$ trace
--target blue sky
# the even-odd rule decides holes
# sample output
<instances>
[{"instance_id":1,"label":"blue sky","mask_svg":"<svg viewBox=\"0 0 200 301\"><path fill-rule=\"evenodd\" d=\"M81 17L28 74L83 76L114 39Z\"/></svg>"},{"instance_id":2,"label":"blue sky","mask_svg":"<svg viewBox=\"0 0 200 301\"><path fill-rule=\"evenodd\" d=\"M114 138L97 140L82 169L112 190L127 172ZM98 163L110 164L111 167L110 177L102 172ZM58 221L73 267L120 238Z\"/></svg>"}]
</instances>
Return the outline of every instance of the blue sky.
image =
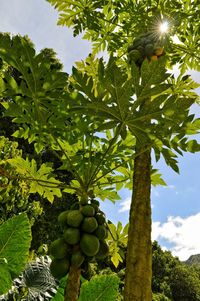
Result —
<instances>
[{"instance_id":1,"label":"blue sky","mask_svg":"<svg viewBox=\"0 0 200 301\"><path fill-rule=\"evenodd\" d=\"M187 259L190 255L200 253L200 240L197 229L200 229L200 195L199 191L200 187L199 173L200 167L200 154L187 154L179 158L180 176L174 172L161 161L153 166L159 169L168 185L167 187L152 187L152 207L153 227L152 238L158 240L162 247L171 250L173 254L183 260ZM60 60L64 65L66 71L70 74L73 63L85 58L90 51L90 44L79 37L73 38L72 31L66 28L56 26L58 14L45 0L1 0L0 21L0 27L2 32L10 32L13 34L27 34L35 45L37 50L47 47L52 48L56 51ZM131 195L129 190L124 190L120 193L122 200L114 205L109 201L102 203L102 209L107 213L107 217L115 223L119 220L124 224L128 222L128 212ZM200 83L200 73L191 71L193 78ZM195 106L194 110L200 117L200 107Z\"/></svg>"}]
</instances>

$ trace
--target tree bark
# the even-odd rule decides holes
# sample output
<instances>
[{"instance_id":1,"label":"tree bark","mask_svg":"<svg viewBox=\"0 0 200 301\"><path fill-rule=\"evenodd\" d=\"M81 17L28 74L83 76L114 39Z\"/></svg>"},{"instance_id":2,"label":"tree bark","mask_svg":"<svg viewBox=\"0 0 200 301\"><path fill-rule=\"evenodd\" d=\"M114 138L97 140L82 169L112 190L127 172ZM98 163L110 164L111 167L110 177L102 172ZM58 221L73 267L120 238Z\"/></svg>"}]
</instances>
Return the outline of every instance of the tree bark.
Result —
<instances>
[{"instance_id":1,"label":"tree bark","mask_svg":"<svg viewBox=\"0 0 200 301\"><path fill-rule=\"evenodd\" d=\"M65 291L64 301L77 301L79 296L80 288L80 280L81 270L74 266L71 266L69 272L67 280L67 285Z\"/></svg>"},{"instance_id":2,"label":"tree bark","mask_svg":"<svg viewBox=\"0 0 200 301\"><path fill-rule=\"evenodd\" d=\"M133 190L129 220L128 247L127 245L126 267L125 284L124 295L124 301L152 301L151 281L152 275L152 255L151 232L151 205L150 201L151 183L151 157L150 150L146 150L145 146L138 146L138 142L136 145L136 157L134 162Z\"/></svg>"}]
</instances>

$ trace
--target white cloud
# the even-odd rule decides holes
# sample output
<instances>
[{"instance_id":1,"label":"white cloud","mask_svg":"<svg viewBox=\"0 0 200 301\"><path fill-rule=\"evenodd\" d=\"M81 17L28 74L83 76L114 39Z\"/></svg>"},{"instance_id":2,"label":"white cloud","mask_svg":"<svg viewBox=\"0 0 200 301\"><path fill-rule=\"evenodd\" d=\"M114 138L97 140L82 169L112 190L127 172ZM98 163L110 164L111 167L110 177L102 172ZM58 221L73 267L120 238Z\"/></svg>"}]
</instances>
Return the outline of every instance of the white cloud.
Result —
<instances>
[{"instance_id":1,"label":"white cloud","mask_svg":"<svg viewBox=\"0 0 200 301\"><path fill-rule=\"evenodd\" d=\"M130 209L131 201L131 197L129 197L127 198L119 204L121 207L118 211L119 213L127 211L131 210ZM154 206L151 202L151 208L155 207Z\"/></svg>"},{"instance_id":2,"label":"white cloud","mask_svg":"<svg viewBox=\"0 0 200 301\"><path fill-rule=\"evenodd\" d=\"M197 231L200 229L200 213L184 218L177 216L178 217L169 216L167 222L162 224L159 222L154 222L152 229L152 239L155 240L163 239L167 242L173 245L171 248L172 253L174 256L178 256L181 260L186 260L191 255L195 254L200 253L200 239Z\"/></svg>"},{"instance_id":3,"label":"white cloud","mask_svg":"<svg viewBox=\"0 0 200 301\"><path fill-rule=\"evenodd\" d=\"M120 208L118 212L121 213L122 212L129 211L130 210L131 198L132 197L129 197L127 198L123 201L120 203L121 208Z\"/></svg>"}]
</instances>

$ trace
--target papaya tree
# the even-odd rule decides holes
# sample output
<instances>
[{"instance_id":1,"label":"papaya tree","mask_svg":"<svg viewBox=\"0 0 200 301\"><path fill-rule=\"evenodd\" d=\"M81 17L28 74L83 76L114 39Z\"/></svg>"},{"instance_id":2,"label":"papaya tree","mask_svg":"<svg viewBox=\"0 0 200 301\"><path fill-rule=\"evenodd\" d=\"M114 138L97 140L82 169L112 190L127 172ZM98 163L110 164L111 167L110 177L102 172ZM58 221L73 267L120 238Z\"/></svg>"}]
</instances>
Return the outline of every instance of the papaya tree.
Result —
<instances>
[{"instance_id":1,"label":"papaya tree","mask_svg":"<svg viewBox=\"0 0 200 301\"><path fill-rule=\"evenodd\" d=\"M20 150L20 156L6 157L1 162L1 167L0 171L2 180L11 185L14 180L19 187L23 182L29 195L36 194L52 203L55 198L63 198L63 202L67 201L63 195L70 192L75 193L78 198L71 209L67 203L64 211L59 215L58 222L62 228L63 235L53 242L50 247L50 254L54 257L51 266L52 273L57 278L61 278L69 271L65 300L77 300L80 288L80 275L83 268L82 264L85 260L87 264L94 256L103 257L108 253L108 247L104 239L107 234L104 215L99 209L99 202L93 198L98 197L103 200L107 198L114 201L118 198L116 190L121 188L130 178L128 166L132 164L132 146L134 145L132 136L128 135L125 141L118 141L118 132L106 130L105 137L101 137L95 134L99 123L91 125L92 118L72 116L71 112L67 109L70 103L83 97L81 89L78 93L75 91L69 92L71 84L68 80L68 75L57 68L52 69L50 57L44 57L42 53L36 54L33 45L27 37L15 36L11 38L8 34L1 34L1 56L5 65L1 75L1 104L4 108L2 119L10 118L18 125L13 135L17 141L22 139L34 147L35 151L30 155ZM53 166L51 155L42 161L36 160L38 154L48 149L61 161L60 168ZM66 170L72 174L72 180L69 184L64 178L57 177L57 171L61 172ZM10 68L19 73L17 78L9 72ZM65 221L67 209L72 210ZM129 149L125 148L125 144L130 145Z\"/></svg>"},{"instance_id":2,"label":"papaya tree","mask_svg":"<svg viewBox=\"0 0 200 301\"><path fill-rule=\"evenodd\" d=\"M130 220L125 287L125 300L151 300L151 224L150 187L155 173L151 166L151 152L154 151L157 160L163 156L167 164L177 171L177 153L181 154L185 151L199 151L199 144L194 140L189 140L188 135L197 133L199 126L199 120L189 113L190 106L197 100L197 96L192 90L197 86L189 77L182 74L176 79L166 71L168 67L179 61L182 73L189 67L198 66L198 39L188 39L194 36L199 21L194 2L190 3L152 1L140 3L127 1L94 1L90 3L86 1L51 1L62 12L60 24L74 27L74 35L85 32L85 37L93 42L93 54L87 58L86 64L80 63L73 71L71 77L59 70L50 70L50 61L40 54L36 54L33 46L27 38L15 37L11 38L7 35L1 35L0 57L9 65L16 69L20 74L21 81L17 82L4 70L1 79L0 92L6 114L21 126L14 134L17 138L23 138L34 144L37 153L41 152L47 145L59 156L63 163L62 168L70 171L74 179L69 184L63 183L56 178L50 165L46 163L38 167L34 160L17 158L8 161L17 171L18 179L27 181L32 193L37 193L53 202L54 196L61 197L63 192L75 192L79 198L79 210L92 203L93 196L113 200L117 198L116 189L122 188L124 183L133 189L133 195L130 213ZM81 267L72 266L69 271L69 279L65 296L65 300L78 300ZM160 40L157 28L164 17L170 22L178 37L182 42L181 46L173 42L169 35ZM109 60L107 64L101 59L95 59L94 55L100 50L108 50ZM65 261L66 271L69 264ZM187 26L189 21L193 26Z\"/></svg>"},{"instance_id":3,"label":"papaya tree","mask_svg":"<svg viewBox=\"0 0 200 301\"><path fill-rule=\"evenodd\" d=\"M124 139L128 130L135 139L133 187L133 192L130 213L130 220L125 287L125 300L152 300L151 291L151 208L150 204L151 172L151 154L153 150L157 161L162 155L167 164L179 173L177 162L177 154L182 155L184 151L199 152L199 144L194 140L189 140L188 135L198 133L200 120L190 113L190 108L197 100L197 96L193 91L197 86L185 72L190 68L199 70L199 22L197 10L197 1L115 1L76 1L48 0L61 12L58 24L73 28L75 36L83 32L84 38L90 40L93 46L93 55L105 49L110 57L110 59L106 69L99 60L99 68L97 73L87 66L79 66L79 75L74 70L75 82L75 88L81 88L86 97L83 101L74 107L82 114L87 112L93 115L95 120L101 121L101 129L119 129L119 135ZM172 68L178 62L181 75L177 78L167 72L167 68ZM169 25L170 30L168 35L159 34L159 28L162 23L161 32ZM126 52L130 52L128 60L132 67L127 64ZM91 91L86 90L90 87L97 93L91 96ZM102 91L108 91L109 96L105 96Z\"/></svg>"}]
</instances>

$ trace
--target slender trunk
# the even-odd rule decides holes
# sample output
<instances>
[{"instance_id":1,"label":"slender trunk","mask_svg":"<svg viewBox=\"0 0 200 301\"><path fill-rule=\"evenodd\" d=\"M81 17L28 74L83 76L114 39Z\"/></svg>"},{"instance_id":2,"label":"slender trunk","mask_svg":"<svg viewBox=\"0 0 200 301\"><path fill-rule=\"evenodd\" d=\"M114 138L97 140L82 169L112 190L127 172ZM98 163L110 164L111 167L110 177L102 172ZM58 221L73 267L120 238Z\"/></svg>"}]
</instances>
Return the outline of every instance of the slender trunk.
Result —
<instances>
[{"instance_id":1,"label":"slender trunk","mask_svg":"<svg viewBox=\"0 0 200 301\"><path fill-rule=\"evenodd\" d=\"M65 291L64 301L77 301L79 296L80 288L80 280L81 270L76 268L77 267L71 266L69 272L67 281L67 285Z\"/></svg>"},{"instance_id":2,"label":"slender trunk","mask_svg":"<svg viewBox=\"0 0 200 301\"><path fill-rule=\"evenodd\" d=\"M124 300L127 301L152 301L151 283L152 273L152 257L151 234L151 206L150 201L151 179L151 159L150 150L145 150L145 146L140 147L136 143L136 157L134 163L133 190L129 221L128 243L126 261L126 274L125 279Z\"/></svg>"}]
</instances>

